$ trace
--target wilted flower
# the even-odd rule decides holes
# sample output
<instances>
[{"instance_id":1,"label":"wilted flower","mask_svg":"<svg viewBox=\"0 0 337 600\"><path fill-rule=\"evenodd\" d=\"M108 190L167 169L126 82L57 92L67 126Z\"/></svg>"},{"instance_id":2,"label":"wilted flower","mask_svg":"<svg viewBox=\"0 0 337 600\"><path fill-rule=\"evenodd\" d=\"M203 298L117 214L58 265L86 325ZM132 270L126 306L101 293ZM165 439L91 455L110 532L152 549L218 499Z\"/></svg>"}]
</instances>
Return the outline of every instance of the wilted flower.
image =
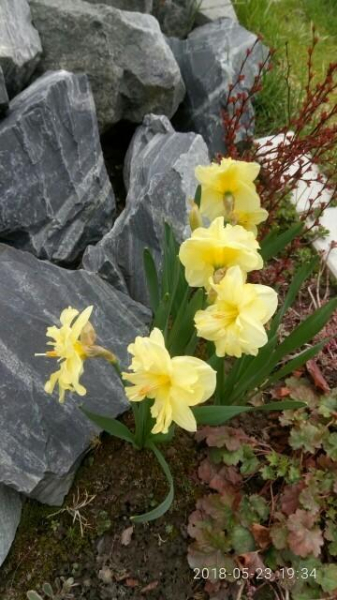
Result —
<instances>
[{"instance_id":1,"label":"wilted flower","mask_svg":"<svg viewBox=\"0 0 337 600\"><path fill-rule=\"evenodd\" d=\"M214 342L217 356L231 355L239 358L244 354L257 355L259 349L267 343L268 337L263 325L267 323L276 310L278 301L276 292L268 286L246 283L246 276L238 266L229 268L219 284L210 284L216 293L215 303L204 310L197 311L195 318L196 327L199 336Z\"/></svg>"},{"instance_id":2,"label":"wilted flower","mask_svg":"<svg viewBox=\"0 0 337 600\"><path fill-rule=\"evenodd\" d=\"M225 220L235 224L239 224L256 234L257 230L256 225L267 219L268 212L260 207L260 199L256 191L254 181L258 175L260 168L260 164L253 162L238 161L230 158L223 158L220 163L212 163L207 166L198 166L195 170L195 174L202 187L200 211L212 221L219 216L224 216Z\"/></svg>"},{"instance_id":3,"label":"wilted flower","mask_svg":"<svg viewBox=\"0 0 337 600\"><path fill-rule=\"evenodd\" d=\"M56 326L48 327L46 335L54 340L46 343L55 348L42 354L36 354L36 356L45 356L58 359L60 366L59 370L53 373L45 385L45 392L52 394L57 383L59 387L59 401L64 403L65 393L67 391L75 392L81 396L86 395L86 390L84 386L80 384L79 380L83 372L83 363L86 358L100 356L112 362L116 362L116 357L112 353L105 349L95 345L96 334L94 329L89 320L94 306L90 306L81 312L71 307L63 310L60 317L61 327L57 328Z\"/></svg>"},{"instance_id":4,"label":"wilted flower","mask_svg":"<svg viewBox=\"0 0 337 600\"><path fill-rule=\"evenodd\" d=\"M133 355L131 366L132 373L123 373L123 379L133 384L125 388L128 399L133 402L138 402L147 398L155 400L150 411L156 422L152 430L153 433L167 433L172 421L188 431L196 431L196 421L192 411L189 407L205 402L213 394L216 384L216 373L207 363L195 357L185 356L171 358L165 346L165 342L161 331L155 327L149 337L136 337L135 342L128 347L128 351Z\"/></svg>"},{"instance_id":5,"label":"wilted flower","mask_svg":"<svg viewBox=\"0 0 337 600\"><path fill-rule=\"evenodd\" d=\"M186 279L190 286L209 288L210 280L216 271L221 270L224 276L226 268L238 265L246 272L263 268L263 260L258 252L259 246L253 233L238 225L234 226L227 224L224 228L224 217L217 217L211 224L209 228L200 227L193 232L190 238L183 242L180 248L179 257L185 268Z\"/></svg>"}]
</instances>

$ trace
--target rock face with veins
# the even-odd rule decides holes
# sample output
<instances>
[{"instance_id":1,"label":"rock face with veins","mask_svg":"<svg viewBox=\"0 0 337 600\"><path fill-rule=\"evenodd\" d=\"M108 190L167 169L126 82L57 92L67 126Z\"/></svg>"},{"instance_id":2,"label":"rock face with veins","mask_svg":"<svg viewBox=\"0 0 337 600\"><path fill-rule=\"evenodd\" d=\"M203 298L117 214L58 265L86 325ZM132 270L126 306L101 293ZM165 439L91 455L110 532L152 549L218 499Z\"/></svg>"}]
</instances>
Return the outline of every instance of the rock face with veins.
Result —
<instances>
[{"instance_id":1,"label":"rock face with veins","mask_svg":"<svg viewBox=\"0 0 337 600\"><path fill-rule=\"evenodd\" d=\"M90 271L96 272L115 286L125 286L132 297L138 301L148 305L148 297L143 265L143 254L145 246L150 249L158 267L160 266L164 226L165 221L171 225L178 240L182 241L189 231L189 223L190 199L194 197L197 184L194 174L195 167L199 164L207 164L209 160L207 147L201 136L193 133L176 133L167 118L149 114L137 130L126 155L124 176L128 192L125 209L116 221L114 226L96 246L89 246L83 257L83 266Z\"/></svg>"},{"instance_id":2,"label":"rock face with veins","mask_svg":"<svg viewBox=\"0 0 337 600\"><path fill-rule=\"evenodd\" d=\"M3 70L8 92L11 98L16 94L26 85L40 60L42 49L39 34L33 26L31 20L31 13L27 0L1 0L0 5L0 66Z\"/></svg>"},{"instance_id":3,"label":"rock face with veins","mask_svg":"<svg viewBox=\"0 0 337 600\"><path fill-rule=\"evenodd\" d=\"M33 253L38 257L65 264L70 264L76 261L87 245L100 239L112 226L115 209L115 197L105 167L101 149L94 104L87 77L83 75L76 75L63 71L49 73L40 78L11 102L8 116L0 122L0 143L1 151L0 174L0 240Z\"/></svg>"},{"instance_id":4,"label":"rock face with veins","mask_svg":"<svg viewBox=\"0 0 337 600\"><path fill-rule=\"evenodd\" d=\"M257 40L256 35L249 32L235 21L224 18L194 29L186 40L169 39L170 45L180 67L187 92L183 103L176 118L176 123L185 131L195 131L201 134L205 140L213 157L216 153L225 151L223 126L221 112L229 91L229 84L236 82L242 63L246 59L243 71L244 79L235 87L235 93L239 92L243 93L250 89L258 72L259 64L267 57L267 49L259 42L255 45L254 50L247 59L247 50L251 49ZM254 112L250 100L241 122L244 127L240 131L237 137L237 142L244 140L247 134L253 133L253 124Z\"/></svg>"}]
</instances>

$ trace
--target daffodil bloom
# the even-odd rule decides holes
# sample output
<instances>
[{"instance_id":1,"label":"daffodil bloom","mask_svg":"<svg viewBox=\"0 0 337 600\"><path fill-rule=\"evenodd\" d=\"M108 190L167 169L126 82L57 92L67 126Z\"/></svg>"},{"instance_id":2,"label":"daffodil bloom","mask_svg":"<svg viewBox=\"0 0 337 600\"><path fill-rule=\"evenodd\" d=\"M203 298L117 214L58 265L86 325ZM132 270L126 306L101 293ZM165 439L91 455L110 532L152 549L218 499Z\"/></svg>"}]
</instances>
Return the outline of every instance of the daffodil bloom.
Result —
<instances>
[{"instance_id":1,"label":"daffodil bloom","mask_svg":"<svg viewBox=\"0 0 337 600\"><path fill-rule=\"evenodd\" d=\"M116 357L112 353L105 349L95 345L96 335L94 328L89 321L94 306L90 306L81 312L71 307L63 310L60 317L61 327L52 326L47 328L47 336L53 340L46 343L54 348L42 354L35 354L38 356L45 356L58 359L60 366L59 370L53 373L45 385L45 392L52 394L57 383L59 390L59 401L63 404L66 391L75 392L81 396L86 395L86 390L84 386L80 384L80 378L83 373L83 366L84 360L90 357L96 357L100 356L112 362L116 361Z\"/></svg>"},{"instance_id":2,"label":"daffodil bloom","mask_svg":"<svg viewBox=\"0 0 337 600\"><path fill-rule=\"evenodd\" d=\"M207 166L197 166L194 173L202 188L200 211L212 221L219 216L224 216L226 220L234 224L239 224L251 231L256 235L257 231L256 225L266 220L268 215L267 211L261 208L260 201L254 182L260 170L260 164L253 162L237 161L230 158L223 158L220 163L212 163Z\"/></svg>"},{"instance_id":3,"label":"daffodil bloom","mask_svg":"<svg viewBox=\"0 0 337 600\"><path fill-rule=\"evenodd\" d=\"M190 238L184 241L180 247L179 258L185 268L186 279L190 286L209 288L209 282L215 272L220 270L224 273L227 268L238 265L246 272L263 268L263 260L258 251L260 247L253 233L248 231L239 225L233 226L228 224L224 227L224 217L217 217L208 228L201 227L194 230Z\"/></svg>"},{"instance_id":4,"label":"daffodil bloom","mask_svg":"<svg viewBox=\"0 0 337 600\"><path fill-rule=\"evenodd\" d=\"M132 384L124 389L130 402L140 402L147 398L155 400L150 411L156 422L152 430L153 433L167 433L172 421L188 431L196 431L196 420L190 407L197 405L209 399L215 390L216 382L216 373L207 363L195 357L185 356L171 358L165 346L163 335L159 329L154 328L149 337L137 337L134 343L128 346L128 351L133 356L130 368L133 372L122 374L124 380Z\"/></svg>"},{"instance_id":5,"label":"daffodil bloom","mask_svg":"<svg viewBox=\"0 0 337 600\"><path fill-rule=\"evenodd\" d=\"M195 318L195 324L199 336L214 342L217 356L222 357L226 355L240 357L244 354L257 355L259 349L267 343L268 337L264 327L276 310L278 301L276 292L268 286L246 283L246 276L239 267L230 267L219 284L210 284L216 293L215 303L204 310L197 311Z\"/></svg>"}]
</instances>

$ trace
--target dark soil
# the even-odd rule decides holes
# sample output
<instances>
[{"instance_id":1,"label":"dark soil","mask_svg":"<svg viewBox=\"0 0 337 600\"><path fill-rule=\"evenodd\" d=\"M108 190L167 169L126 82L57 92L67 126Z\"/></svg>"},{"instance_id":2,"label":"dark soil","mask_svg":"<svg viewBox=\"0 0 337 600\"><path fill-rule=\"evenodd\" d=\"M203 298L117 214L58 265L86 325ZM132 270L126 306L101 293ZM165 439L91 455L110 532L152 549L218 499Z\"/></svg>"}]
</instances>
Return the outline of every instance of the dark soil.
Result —
<instances>
[{"instance_id":1,"label":"dark soil","mask_svg":"<svg viewBox=\"0 0 337 600\"><path fill-rule=\"evenodd\" d=\"M122 545L122 533L131 526L130 516L147 511L163 499L167 491L167 484L152 454L146 451L138 452L129 445L107 436L89 455L79 472L71 492L63 506L74 506L73 496L78 494L82 501L87 495L96 497L80 511L84 530L82 538L78 521L73 522L73 516L65 512L55 514L57 509L46 508L33 501L26 501L22 519L14 545L8 558L1 570L0 595L1 600L26 600L26 591L33 589L41 592L41 585L47 581L56 589L57 579L73 577L75 586L71 590L70 595L56 597L85 600L142 599L147 598L155 600L202 600L206 598L198 582L193 582L193 574L187 563L187 540L186 525L197 498L202 492L196 474L198 460L196 444L191 436L180 431L174 442L165 452L174 476L176 489L175 501L169 512L160 519L145 525L135 524L131 539L127 545Z\"/></svg>"}]
</instances>

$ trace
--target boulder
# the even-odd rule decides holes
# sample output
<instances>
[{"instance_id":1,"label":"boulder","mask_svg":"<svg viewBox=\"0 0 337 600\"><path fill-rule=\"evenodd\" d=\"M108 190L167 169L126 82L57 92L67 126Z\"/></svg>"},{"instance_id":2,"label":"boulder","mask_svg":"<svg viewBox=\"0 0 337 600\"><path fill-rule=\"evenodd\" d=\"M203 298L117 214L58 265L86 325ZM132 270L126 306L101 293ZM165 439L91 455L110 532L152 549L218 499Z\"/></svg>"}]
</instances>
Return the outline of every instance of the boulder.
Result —
<instances>
[{"instance_id":1,"label":"boulder","mask_svg":"<svg viewBox=\"0 0 337 600\"><path fill-rule=\"evenodd\" d=\"M156 20L150 15L121 11L105 4L93 4L79 0L31 0L31 8L35 24L41 35L44 51L41 70L64 68L73 71L85 71L90 79L96 105L101 132L122 119L138 123L142 121L143 116L149 112L172 116L183 98L185 91L179 68Z\"/></svg>"},{"instance_id":2,"label":"boulder","mask_svg":"<svg viewBox=\"0 0 337 600\"><path fill-rule=\"evenodd\" d=\"M47 504L60 506L72 482L77 466L98 430L79 409L81 402L90 410L113 417L119 415L129 408L122 385L112 366L102 359L87 360L81 381L87 389L87 395L83 398L69 393L64 404L59 405L57 391L52 396L44 392L44 383L57 368L56 359L33 356L46 350L46 328L53 324L59 327L59 316L63 309L69 306L82 310L89 305L94 305L91 321L97 332L99 344L112 350L120 360L124 369L129 363L127 346L135 337L146 333L150 317L149 311L104 282L97 276L82 270L71 271L37 259L31 254L0 244L0 421L1 425L0 448L0 481L18 491Z\"/></svg>"},{"instance_id":3,"label":"boulder","mask_svg":"<svg viewBox=\"0 0 337 600\"><path fill-rule=\"evenodd\" d=\"M28 82L36 67L40 59L42 49L38 31L32 26L30 9L27 0L1 0L0 5L0 65L3 70L7 86L8 92L11 97L18 93Z\"/></svg>"},{"instance_id":4,"label":"boulder","mask_svg":"<svg viewBox=\"0 0 337 600\"><path fill-rule=\"evenodd\" d=\"M148 305L148 297L143 268L143 251L145 247L150 247L158 267L160 266L163 237L164 222L168 222L172 227L178 240L182 241L189 231L188 218L190 207L190 198L194 197L197 184L194 174L195 166L209 162L207 147L201 136L193 133L176 133L166 118L150 115L145 118L142 126L137 129L126 158L125 180L128 191L125 209L116 221L111 231L95 246L89 246L83 256L83 263L84 268L98 273L113 284L121 286L121 276L132 298Z\"/></svg>"},{"instance_id":5,"label":"boulder","mask_svg":"<svg viewBox=\"0 0 337 600\"><path fill-rule=\"evenodd\" d=\"M199 2L195 0L153 0L153 14L158 20L162 30L165 35L180 38L184 38L192 29L196 16Z\"/></svg>"},{"instance_id":6,"label":"boulder","mask_svg":"<svg viewBox=\"0 0 337 600\"><path fill-rule=\"evenodd\" d=\"M4 485L0 483L0 566L2 565L8 553L15 536L16 531L20 521L22 505L20 494Z\"/></svg>"},{"instance_id":7,"label":"boulder","mask_svg":"<svg viewBox=\"0 0 337 600\"><path fill-rule=\"evenodd\" d=\"M0 122L0 142L1 152L0 175L0 238L19 248L30 251L39 257L60 263L70 264L77 260L87 245L100 239L112 226L115 207L115 199L105 167L101 149L94 104L87 77L61 71L48 73L37 80L11 102L8 116Z\"/></svg>"},{"instance_id":8,"label":"boulder","mask_svg":"<svg viewBox=\"0 0 337 600\"><path fill-rule=\"evenodd\" d=\"M151 13L153 6L153 0L84 0L93 4L103 4L122 10L134 12L147 13Z\"/></svg>"},{"instance_id":9,"label":"boulder","mask_svg":"<svg viewBox=\"0 0 337 600\"><path fill-rule=\"evenodd\" d=\"M0 117L3 116L6 112L8 108L9 104L9 100L7 91L6 84L2 68L0 67Z\"/></svg>"},{"instance_id":10,"label":"boulder","mask_svg":"<svg viewBox=\"0 0 337 600\"><path fill-rule=\"evenodd\" d=\"M195 29L186 40L170 39L170 45L180 67L187 91L186 96L175 122L178 127L185 131L195 131L201 134L207 143L212 156L219 152L225 151L223 126L221 116L221 112L228 94L230 84L235 82L243 62L247 57L247 50L252 48L257 39L255 34L249 32L236 22L228 18L224 18ZM244 79L236 88L237 92L244 92L250 89L258 72L259 65L266 57L268 51L259 41L246 61L243 71ZM245 123L250 123L254 113L251 101L244 116ZM237 142L241 141L246 137L243 129L237 136ZM250 127L249 134L254 133Z\"/></svg>"},{"instance_id":11,"label":"boulder","mask_svg":"<svg viewBox=\"0 0 337 600\"><path fill-rule=\"evenodd\" d=\"M236 13L231 0L201 0L198 9L195 20L195 23L199 26L216 20L222 18L229 18L235 21L238 21Z\"/></svg>"}]
</instances>

